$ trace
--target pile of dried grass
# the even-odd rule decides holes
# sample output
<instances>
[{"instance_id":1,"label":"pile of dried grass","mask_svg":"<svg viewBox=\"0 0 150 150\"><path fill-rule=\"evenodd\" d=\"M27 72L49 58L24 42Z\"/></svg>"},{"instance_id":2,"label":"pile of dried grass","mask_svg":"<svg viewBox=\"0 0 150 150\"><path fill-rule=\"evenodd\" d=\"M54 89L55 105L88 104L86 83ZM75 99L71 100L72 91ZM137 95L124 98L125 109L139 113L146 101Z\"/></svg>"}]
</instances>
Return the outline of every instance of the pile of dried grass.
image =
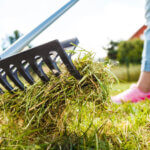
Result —
<instances>
[{"instance_id":1,"label":"pile of dried grass","mask_svg":"<svg viewBox=\"0 0 150 150\"><path fill-rule=\"evenodd\" d=\"M91 53L86 53L84 56L77 59L73 62L79 71L84 77L79 81L70 75L67 70L64 70L61 76L58 78L50 74L49 73L50 82L45 84L38 82L32 86L31 86L24 92L17 92L13 94L6 93L0 97L1 125L0 135L1 139L0 143L3 147L7 145L7 146L18 147L21 145L25 146L34 145L42 145L46 147L60 141L61 136L68 135L67 130L67 125L69 124L74 113L67 113L72 111L74 105L82 106L86 102L93 102L97 106L99 106L106 101L109 97L109 88L111 84L113 79L109 72L109 66L104 63L93 62L93 59Z\"/></svg>"}]
</instances>

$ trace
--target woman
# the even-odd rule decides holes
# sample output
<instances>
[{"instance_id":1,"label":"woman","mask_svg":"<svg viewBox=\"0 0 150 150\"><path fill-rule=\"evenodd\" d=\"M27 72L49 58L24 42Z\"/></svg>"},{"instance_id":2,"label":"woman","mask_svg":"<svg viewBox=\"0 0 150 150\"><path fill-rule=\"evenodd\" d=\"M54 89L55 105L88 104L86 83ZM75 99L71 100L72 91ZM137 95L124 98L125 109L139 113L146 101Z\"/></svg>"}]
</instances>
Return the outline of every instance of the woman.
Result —
<instances>
[{"instance_id":1,"label":"woman","mask_svg":"<svg viewBox=\"0 0 150 150\"><path fill-rule=\"evenodd\" d=\"M142 57L142 59L141 74L139 79L137 83L131 86L130 89L127 90L122 93L119 94L119 95L112 97L112 101L116 103L129 102L127 101L134 102L138 102L144 100L148 98L150 99L150 0L146 0L145 12L145 16L148 28L147 29L144 34L145 34L144 47Z\"/></svg>"}]
</instances>

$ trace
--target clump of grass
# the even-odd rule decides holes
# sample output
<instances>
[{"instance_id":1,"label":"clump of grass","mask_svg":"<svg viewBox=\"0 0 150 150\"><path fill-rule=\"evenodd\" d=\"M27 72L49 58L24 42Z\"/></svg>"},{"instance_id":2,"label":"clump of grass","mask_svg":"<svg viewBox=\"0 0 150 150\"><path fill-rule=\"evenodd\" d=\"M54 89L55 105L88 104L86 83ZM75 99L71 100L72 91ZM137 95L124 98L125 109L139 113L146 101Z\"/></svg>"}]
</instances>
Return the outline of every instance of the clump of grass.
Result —
<instances>
[{"instance_id":1,"label":"clump of grass","mask_svg":"<svg viewBox=\"0 0 150 150\"><path fill-rule=\"evenodd\" d=\"M83 77L80 81L77 80L69 74L67 70L64 69L62 75L58 78L49 73L50 81L49 83L44 84L40 81L35 84L31 86L24 92L19 91L12 94L6 93L0 97L0 110L1 114L0 119L1 123L0 132L0 144L2 148L13 149L62 149L71 149L71 147L76 147L74 148L79 149L83 146L86 148L85 142L90 141L91 137L86 133L90 133L92 136L92 140L95 141L90 147L94 146L98 149L99 145L98 138L98 132L102 130L104 123L94 118L97 117L96 112L97 109L105 109L104 103L109 99L109 90L113 80L112 76L109 71L109 65L102 63L98 63L93 61L93 55L87 51L87 53L75 60L74 59L74 63L77 68ZM100 123L98 128L96 128L97 121ZM91 126L96 127L91 129Z\"/></svg>"}]
</instances>

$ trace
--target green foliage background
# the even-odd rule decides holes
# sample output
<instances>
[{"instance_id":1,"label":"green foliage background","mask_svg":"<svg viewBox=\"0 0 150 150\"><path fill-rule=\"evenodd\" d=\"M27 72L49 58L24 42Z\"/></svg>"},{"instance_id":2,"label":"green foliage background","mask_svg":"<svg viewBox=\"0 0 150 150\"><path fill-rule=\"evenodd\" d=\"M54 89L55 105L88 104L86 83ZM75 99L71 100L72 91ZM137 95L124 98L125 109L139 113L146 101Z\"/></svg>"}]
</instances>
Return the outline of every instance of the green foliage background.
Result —
<instances>
[{"instance_id":1,"label":"green foliage background","mask_svg":"<svg viewBox=\"0 0 150 150\"><path fill-rule=\"evenodd\" d=\"M140 64L141 62L143 46L144 42L142 40L138 39L133 39L135 40L122 41L119 43L118 48L117 60L122 64L125 64L127 62L135 64Z\"/></svg>"},{"instance_id":2,"label":"green foliage background","mask_svg":"<svg viewBox=\"0 0 150 150\"><path fill-rule=\"evenodd\" d=\"M118 44L121 42L111 40L105 48L104 46L104 50L108 51L107 56L109 59L116 60L117 58L117 50Z\"/></svg>"}]
</instances>

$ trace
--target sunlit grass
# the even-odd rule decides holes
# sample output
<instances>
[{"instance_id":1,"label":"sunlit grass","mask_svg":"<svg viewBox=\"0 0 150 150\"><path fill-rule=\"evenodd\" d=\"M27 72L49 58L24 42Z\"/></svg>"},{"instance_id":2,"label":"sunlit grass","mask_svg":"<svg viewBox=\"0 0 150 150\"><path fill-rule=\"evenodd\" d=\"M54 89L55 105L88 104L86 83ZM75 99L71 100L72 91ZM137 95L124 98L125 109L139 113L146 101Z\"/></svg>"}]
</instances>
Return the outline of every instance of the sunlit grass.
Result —
<instances>
[{"instance_id":1,"label":"sunlit grass","mask_svg":"<svg viewBox=\"0 0 150 150\"><path fill-rule=\"evenodd\" d=\"M109 70L110 66L104 63L96 63L92 61L91 53L87 53L85 56L79 59L74 62L80 72L84 77L79 81L69 75L69 73L65 70L60 78L56 78L50 74L50 82L46 84L40 82L28 87L27 91L21 92L19 91L13 94L6 93L0 97L0 149L41 149L46 150L50 149L55 150L105 150L114 149L118 150L122 149L141 150L150 148L150 102L149 100L136 104L127 103L120 105L115 104L110 101L110 95L115 95L130 87L131 83L125 83L113 84L114 80L113 75Z\"/></svg>"},{"instance_id":2,"label":"sunlit grass","mask_svg":"<svg viewBox=\"0 0 150 150\"><path fill-rule=\"evenodd\" d=\"M79 81L72 77L68 72L64 70L62 75L58 78L50 74L50 82L45 84L41 82L36 82L33 86L29 86L26 91L22 92L21 91L17 91L13 94L6 93L0 97L0 109L2 116L2 120L8 120L2 124L0 135L2 138L1 144L3 148L6 147L11 149L26 147L31 147L32 144L36 145L42 149L46 147L57 149L60 148L68 149L70 146L70 144L75 144L74 147L81 147L85 144L77 143L78 139L90 131L88 129L94 118L96 112L96 108L101 106L105 101L109 99L109 91L113 78L108 71L109 65L102 63L97 63L93 62L92 53L86 53L85 55L75 60L74 62L76 66L79 71L84 77ZM68 138L70 138L73 137L73 141L71 140L69 144ZM88 112L89 116L86 116ZM86 121L82 121L86 119Z\"/></svg>"},{"instance_id":3,"label":"sunlit grass","mask_svg":"<svg viewBox=\"0 0 150 150\"><path fill-rule=\"evenodd\" d=\"M127 67L125 65L121 65L113 66L111 70L121 82L129 82L127 81L133 82L137 81L139 77L140 73L141 67L140 65L136 65L130 64L129 71L129 76L128 78Z\"/></svg>"},{"instance_id":4,"label":"sunlit grass","mask_svg":"<svg viewBox=\"0 0 150 150\"><path fill-rule=\"evenodd\" d=\"M121 82L114 84L112 87L112 89L110 93L112 96L115 95L116 95L120 93L129 88L130 88L131 85L137 83L135 82Z\"/></svg>"}]
</instances>

